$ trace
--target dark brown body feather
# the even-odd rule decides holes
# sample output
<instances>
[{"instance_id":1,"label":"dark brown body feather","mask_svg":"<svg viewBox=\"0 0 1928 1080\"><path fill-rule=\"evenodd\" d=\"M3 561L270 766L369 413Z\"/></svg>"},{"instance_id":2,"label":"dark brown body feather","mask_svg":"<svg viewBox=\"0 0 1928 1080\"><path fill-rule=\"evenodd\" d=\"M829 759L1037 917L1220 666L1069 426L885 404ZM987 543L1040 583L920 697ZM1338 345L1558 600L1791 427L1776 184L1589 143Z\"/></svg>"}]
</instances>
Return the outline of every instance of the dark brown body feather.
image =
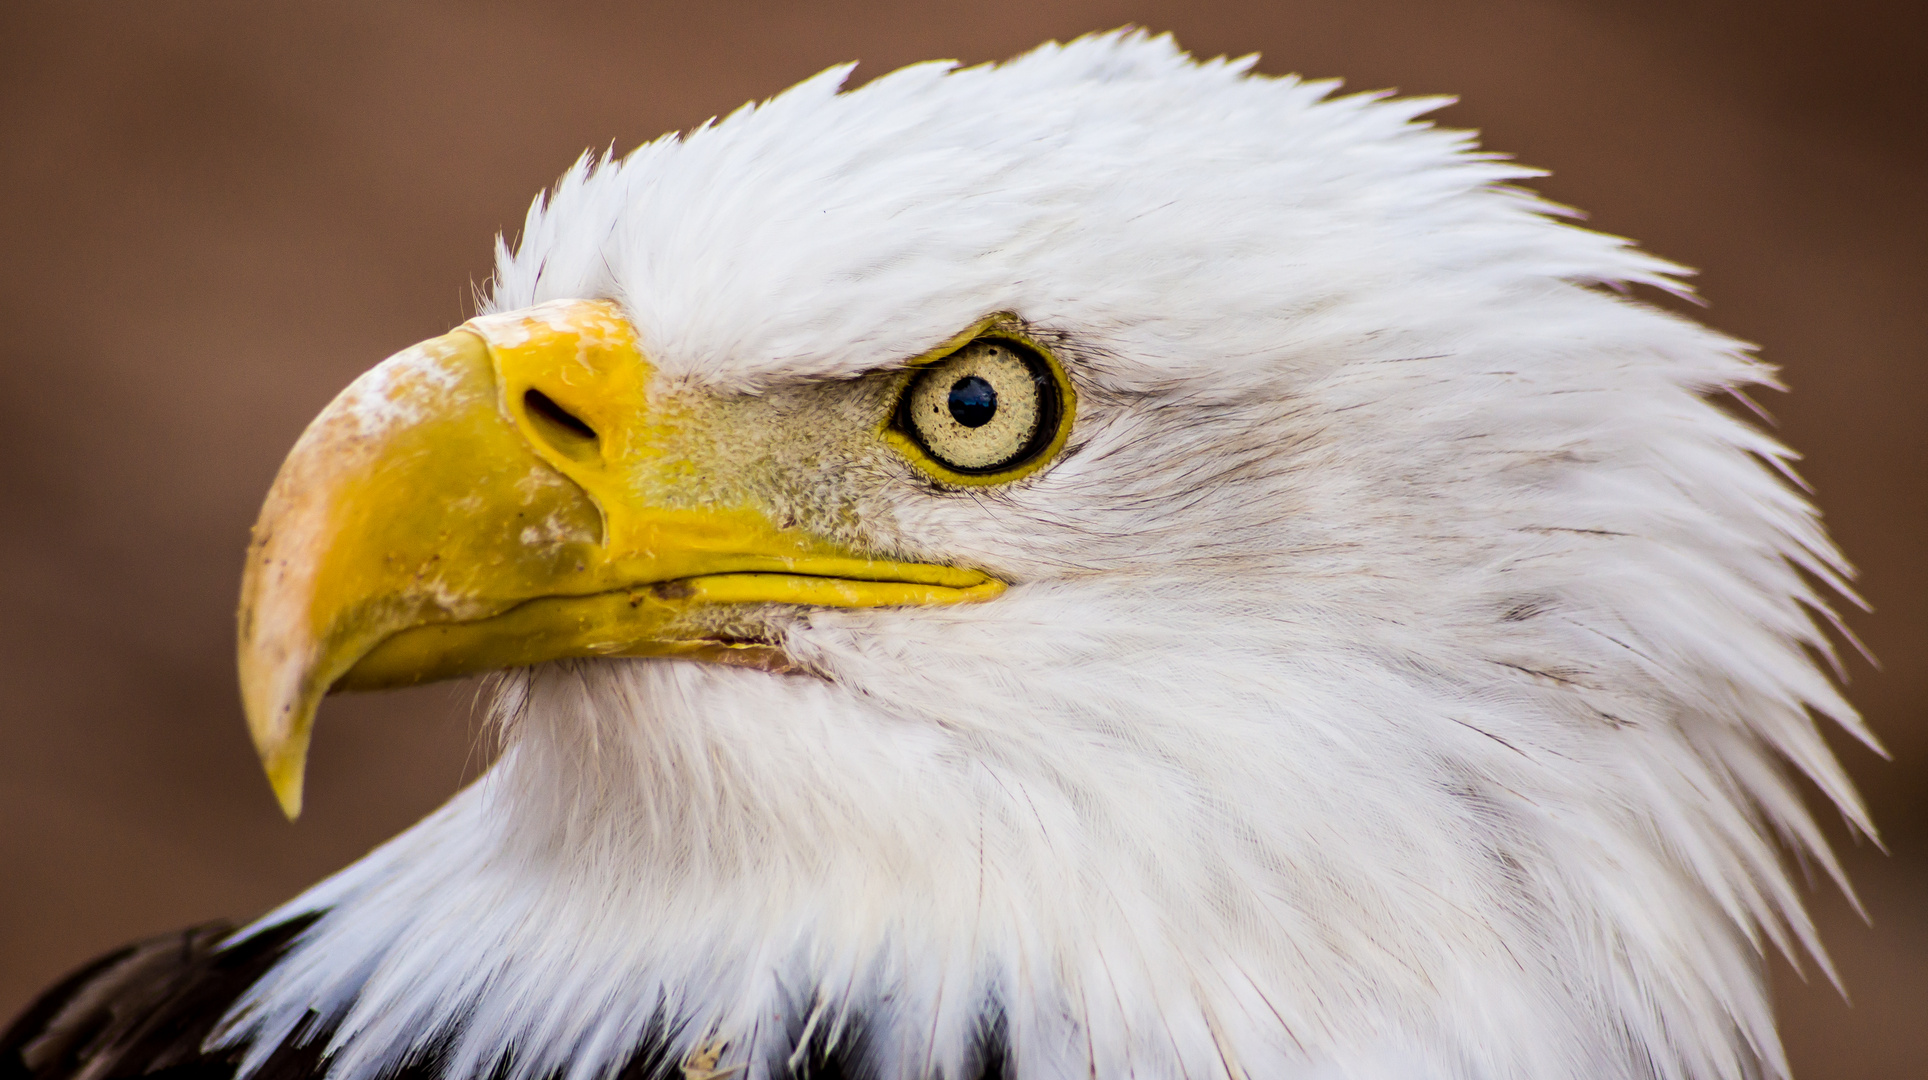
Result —
<instances>
[{"instance_id":1,"label":"dark brown body feather","mask_svg":"<svg viewBox=\"0 0 1928 1080\"><path fill-rule=\"evenodd\" d=\"M140 942L96 960L43 993L0 1037L0 1080L120 1080L144 1076L164 1076L171 1080L232 1080L240 1055L238 1051L205 1051L202 1044L230 1005L281 956L288 943L310 919L276 926L224 950L220 947L235 928L216 922ZM285 1080L314 1074L321 1046L283 1047L261 1080Z\"/></svg>"}]
</instances>

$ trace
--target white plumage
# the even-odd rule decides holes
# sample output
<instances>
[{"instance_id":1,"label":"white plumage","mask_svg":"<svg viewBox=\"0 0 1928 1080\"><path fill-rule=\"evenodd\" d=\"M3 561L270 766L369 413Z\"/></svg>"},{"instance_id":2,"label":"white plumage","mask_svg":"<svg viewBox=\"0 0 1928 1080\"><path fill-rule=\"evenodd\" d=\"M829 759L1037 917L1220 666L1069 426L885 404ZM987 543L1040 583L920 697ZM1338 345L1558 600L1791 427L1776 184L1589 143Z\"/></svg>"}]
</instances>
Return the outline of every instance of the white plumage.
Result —
<instances>
[{"instance_id":1,"label":"white plumage","mask_svg":"<svg viewBox=\"0 0 1928 1080\"><path fill-rule=\"evenodd\" d=\"M1759 968L1767 944L1820 954L1775 837L1840 875L1780 759L1870 828L1809 711L1869 737L1812 658L1831 649L1813 618L1849 570L1786 475L1789 451L1701 398L1773 380L1740 343L1626 297L1628 283L1678 291L1677 267L1570 224L1512 182L1535 175L1417 119L1441 101L1331 96L1335 84L1252 76L1249 61L1194 63L1164 39L1123 32L1052 45L998 67L914 66L842 94L843 66L695 133L573 168L499 259L491 311L580 296L620 300L660 373L688 395L769 394L901 364L990 312L1013 312L1057 350L1080 394L1071 443L1047 469L1009 487L940 491L902 471L827 463L797 480L808 491L853 492L870 549L982 567L1015 584L984 605L773 614L784 648L817 677L652 660L552 663L501 682L502 759L447 808L272 916L328 910L234 1012L222 1037L270 1050L317 1006L334 1029L336 1080L367 1080L439 1042L451 1074L603 1080L652 1024L669 1028L678 1057L715 1042L746 1080L782 1073L800 1032L855 1045L878 1078L967 1075L988 1037L1029 1078L1732 1078L1785 1072Z\"/></svg>"}]
</instances>

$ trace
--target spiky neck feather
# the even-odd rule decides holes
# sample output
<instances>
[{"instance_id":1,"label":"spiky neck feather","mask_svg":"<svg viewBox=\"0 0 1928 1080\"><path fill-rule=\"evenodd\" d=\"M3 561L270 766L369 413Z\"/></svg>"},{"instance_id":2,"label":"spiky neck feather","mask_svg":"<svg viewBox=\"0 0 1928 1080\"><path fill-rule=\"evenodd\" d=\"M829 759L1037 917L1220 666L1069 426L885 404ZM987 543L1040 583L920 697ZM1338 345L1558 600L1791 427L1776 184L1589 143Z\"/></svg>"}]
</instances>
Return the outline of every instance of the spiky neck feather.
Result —
<instances>
[{"instance_id":1,"label":"spiky neck feather","mask_svg":"<svg viewBox=\"0 0 1928 1080\"><path fill-rule=\"evenodd\" d=\"M542 670L511 688L512 746L489 779L413 832L299 902L329 912L257 992L241 1028L269 1048L315 1003L337 1020L338 1076L370 1076L398 1058L448 1044L450 1075L479 1075L513 1050L513 1075L602 1076L654 1037L679 1058L717 1039L754 1075L785 1072L805 1032L856 1039L877 1076L967 1075L991 1031L1018 1075L1308 1075L1382 1060L1389 1075L1454 1075L1447 1062L1476 1061L1472 1076L1626 1075L1657 1049L1675 1055L1661 1075L1743 1075L1774 1038L1742 926L1799 913L1755 822L1735 807L1734 777L1761 765L1758 746L1668 729L1670 705L1623 698L1611 723L1493 656L1415 655L1374 627L1227 619L1222 602L1194 612L1154 587L1119 597L1037 585L1009 602L1039 638L1010 638L997 625L799 626L791 647L841 672L839 683L654 661ZM1650 743L1630 761L1622 742Z\"/></svg>"}]
</instances>

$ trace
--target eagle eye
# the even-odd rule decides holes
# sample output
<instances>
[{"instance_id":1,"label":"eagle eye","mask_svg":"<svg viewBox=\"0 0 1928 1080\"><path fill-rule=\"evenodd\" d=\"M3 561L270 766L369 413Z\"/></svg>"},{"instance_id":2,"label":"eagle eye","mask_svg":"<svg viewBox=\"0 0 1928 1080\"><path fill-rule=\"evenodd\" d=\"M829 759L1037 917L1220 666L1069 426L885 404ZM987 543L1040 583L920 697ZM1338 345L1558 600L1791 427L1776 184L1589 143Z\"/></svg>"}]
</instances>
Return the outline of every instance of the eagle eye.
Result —
<instances>
[{"instance_id":1,"label":"eagle eye","mask_svg":"<svg viewBox=\"0 0 1928 1080\"><path fill-rule=\"evenodd\" d=\"M939 360L917 369L899 400L891 426L899 442L926 471L947 482L965 484L997 483L1025 474L1061 445L1069 422L1068 395L1060 370L1038 349L1014 338L987 336L972 341Z\"/></svg>"}]
</instances>

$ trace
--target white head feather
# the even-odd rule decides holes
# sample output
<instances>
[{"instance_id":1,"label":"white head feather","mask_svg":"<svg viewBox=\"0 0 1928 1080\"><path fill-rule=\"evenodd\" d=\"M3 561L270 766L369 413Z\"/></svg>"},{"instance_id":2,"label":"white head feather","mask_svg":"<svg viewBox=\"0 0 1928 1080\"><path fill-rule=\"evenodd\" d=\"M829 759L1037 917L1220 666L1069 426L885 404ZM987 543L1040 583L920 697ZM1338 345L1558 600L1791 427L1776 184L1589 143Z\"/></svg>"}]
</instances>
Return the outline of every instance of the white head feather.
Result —
<instances>
[{"instance_id":1,"label":"white head feather","mask_svg":"<svg viewBox=\"0 0 1928 1080\"><path fill-rule=\"evenodd\" d=\"M1330 96L1334 85L1249 75L1250 61L1195 63L1164 39L1124 32L1049 46L997 67L914 66L840 94L841 66L695 133L573 168L500 258L492 311L574 296L619 298L664 377L728 395L899 365L990 312L1012 311L1057 348L1081 394L1073 440L1052 467L1011 487L942 493L904 479L871 534L880 548L985 567L1016 584L996 602L948 608L813 612L788 624L783 644L823 680L658 660L551 665L505 681L506 751L489 776L422 824L271 917L328 910L231 1017L223 1038L255 1041L254 1065L313 1008L332 1022L338 1080L362 1080L436 1045L455 1075L479 1075L513 1050L506 1077L606 1078L651 1029L679 1055L715 1037L751 1078L782 1073L798 1041L854 1047L877 1077L965 1076L994 1042L1019 1077L1732 1078L1785 1071L1760 975L1762 941L1819 951L1775 846L1776 834L1839 872L1778 761L1790 761L1864 829L1863 811L1808 715L1816 710L1867 737L1810 654L1828 652L1809 575L1839 590L1846 566L1784 474L1789 451L1701 398L1772 378L1737 342L1599 286L1678 287L1672 265L1554 219L1559 211L1506 183L1532 175L1416 119L1441 101Z\"/></svg>"}]
</instances>

